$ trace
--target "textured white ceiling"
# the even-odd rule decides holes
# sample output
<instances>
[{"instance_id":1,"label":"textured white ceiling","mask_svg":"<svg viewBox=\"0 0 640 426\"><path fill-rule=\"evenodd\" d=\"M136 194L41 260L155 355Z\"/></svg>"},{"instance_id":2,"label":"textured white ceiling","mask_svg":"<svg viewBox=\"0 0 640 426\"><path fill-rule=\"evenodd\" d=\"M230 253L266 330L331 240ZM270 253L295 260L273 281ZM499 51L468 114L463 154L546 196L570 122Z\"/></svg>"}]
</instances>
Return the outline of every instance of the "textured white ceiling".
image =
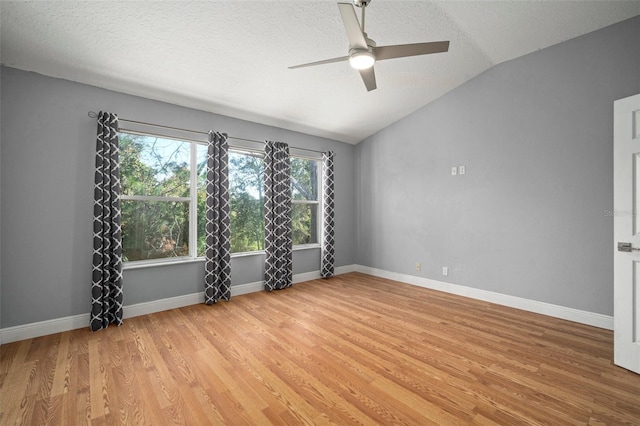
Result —
<instances>
[{"instance_id":1,"label":"textured white ceiling","mask_svg":"<svg viewBox=\"0 0 640 426\"><path fill-rule=\"evenodd\" d=\"M408 1L374 0L367 9L366 31L380 45L451 40L449 53L376 62L377 91L367 92L357 72L345 62L289 71L288 66L346 55L348 43L335 1L273 1L25 1L13 2L0 0L1 63L9 66L177 104L347 142L354 144L423 106L494 65L640 14L640 1Z\"/></svg>"}]
</instances>

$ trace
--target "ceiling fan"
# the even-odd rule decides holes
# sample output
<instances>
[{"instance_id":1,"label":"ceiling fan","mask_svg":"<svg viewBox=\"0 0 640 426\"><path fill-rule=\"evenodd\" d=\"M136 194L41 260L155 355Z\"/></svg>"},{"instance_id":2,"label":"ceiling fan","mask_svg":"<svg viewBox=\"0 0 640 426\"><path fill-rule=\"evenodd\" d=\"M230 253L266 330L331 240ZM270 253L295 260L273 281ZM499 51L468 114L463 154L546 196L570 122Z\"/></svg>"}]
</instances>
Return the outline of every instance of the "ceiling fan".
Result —
<instances>
[{"instance_id":1,"label":"ceiling fan","mask_svg":"<svg viewBox=\"0 0 640 426\"><path fill-rule=\"evenodd\" d=\"M354 5L362 9L361 18L361 24L358 20L354 7L349 3L338 3L339 10L346 30L349 43L349 54L346 56L313 62L290 67L288 69L293 69L344 61L348 60L353 68L358 70L368 91L376 90L377 86L373 66L376 61L435 53L447 52L449 47L449 41L430 42L410 44L383 46L377 46L375 42L369 38L365 30L365 9L372 0L353 0Z\"/></svg>"}]
</instances>

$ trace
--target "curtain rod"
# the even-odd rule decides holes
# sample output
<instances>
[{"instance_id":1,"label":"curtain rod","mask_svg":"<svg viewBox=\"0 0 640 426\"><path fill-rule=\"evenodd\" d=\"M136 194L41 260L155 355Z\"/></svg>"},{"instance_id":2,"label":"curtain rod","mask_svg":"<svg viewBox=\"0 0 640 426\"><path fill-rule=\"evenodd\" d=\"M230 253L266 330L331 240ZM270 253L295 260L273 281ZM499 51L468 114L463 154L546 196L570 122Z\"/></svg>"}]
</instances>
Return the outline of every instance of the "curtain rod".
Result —
<instances>
[{"instance_id":1,"label":"curtain rod","mask_svg":"<svg viewBox=\"0 0 640 426\"><path fill-rule=\"evenodd\" d=\"M122 118L118 117L118 120L136 124L146 125L154 127L162 128L204 135L208 136L208 132L205 132L181 128L139 121ZM228 138L250 142L265 144L265 141L261 141L237 137L228 135ZM305 148L290 146L290 148L300 150L308 151L318 153L324 153L321 151ZM91 118L97 118L98 114L93 111L89 111L87 115Z\"/></svg>"}]
</instances>

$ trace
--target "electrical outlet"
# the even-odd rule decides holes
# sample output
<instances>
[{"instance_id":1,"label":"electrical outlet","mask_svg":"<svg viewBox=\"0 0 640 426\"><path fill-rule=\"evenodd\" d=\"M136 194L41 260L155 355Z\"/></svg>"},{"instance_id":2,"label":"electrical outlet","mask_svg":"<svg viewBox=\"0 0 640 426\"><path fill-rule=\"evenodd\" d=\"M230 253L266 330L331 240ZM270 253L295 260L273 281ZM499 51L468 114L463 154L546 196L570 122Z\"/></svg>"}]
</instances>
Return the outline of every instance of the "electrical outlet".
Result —
<instances>
[{"instance_id":1,"label":"electrical outlet","mask_svg":"<svg viewBox=\"0 0 640 426\"><path fill-rule=\"evenodd\" d=\"M451 170L451 174L452 176L456 176L458 174L458 170L457 167L453 166Z\"/></svg>"},{"instance_id":2,"label":"electrical outlet","mask_svg":"<svg viewBox=\"0 0 640 426\"><path fill-rule=\"evenodd\" d=\"M421 269L421 263L419 262L417 262L415 266L416 271L420 271Z\"/></svg>"},{"instance_id":3,"label":"electrical outlet","mask_svg":"<svg viewBox=\"0 0 640 426\"><path fill-rule=\"evenodd\" d=\"M463 165L458 167L459 173L459 175L465 175L466 173L466 166Z\"/></svg>"},{"instance_id":4,"label":"electrical outlet","mask_svg":"<svg viewBox=\"0 0 640 426\"><path fill-rule=\"evenodd\" d=\"M442 275L444 276L448 276L448 267L444 266L442 268Z\"/></svg>"}]
</instances>

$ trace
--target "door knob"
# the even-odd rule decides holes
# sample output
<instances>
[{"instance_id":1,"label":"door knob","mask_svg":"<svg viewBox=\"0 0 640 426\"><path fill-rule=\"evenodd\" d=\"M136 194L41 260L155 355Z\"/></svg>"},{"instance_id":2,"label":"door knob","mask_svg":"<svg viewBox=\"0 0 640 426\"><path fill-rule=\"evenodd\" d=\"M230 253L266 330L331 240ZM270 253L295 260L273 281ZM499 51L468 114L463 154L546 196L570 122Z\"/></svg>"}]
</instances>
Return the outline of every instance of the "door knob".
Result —
<instances>
[{"instance_id":1,"label":"door knob","mask_svg":"<svg viewBox=\"0 0 640 426\"><path fill-rule=\"evenodd\" d=\"M618 242L618 251L623 252L629 252L636 251L640 251L640 248L636 248L631 246L631 243L623 242Z\"/></svg>"}]
</instances>

